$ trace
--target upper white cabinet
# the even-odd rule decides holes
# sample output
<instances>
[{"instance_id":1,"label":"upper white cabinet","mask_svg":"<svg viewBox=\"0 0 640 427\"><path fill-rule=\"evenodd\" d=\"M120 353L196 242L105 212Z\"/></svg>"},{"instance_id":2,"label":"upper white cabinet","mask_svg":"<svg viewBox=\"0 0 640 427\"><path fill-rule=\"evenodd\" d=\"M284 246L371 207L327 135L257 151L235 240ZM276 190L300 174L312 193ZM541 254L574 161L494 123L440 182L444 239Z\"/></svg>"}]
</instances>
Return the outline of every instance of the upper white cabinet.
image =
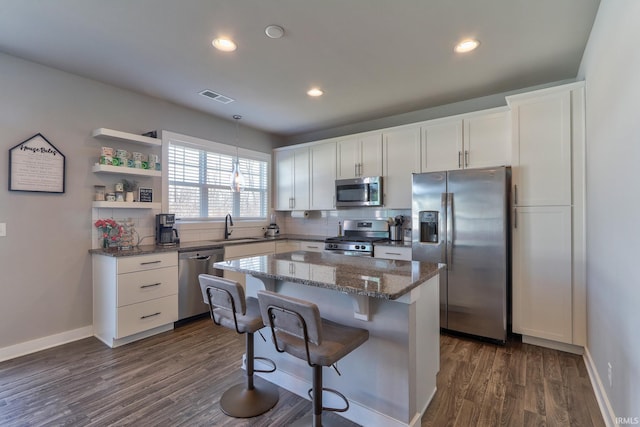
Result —
<instances>
[{"instance_id":1,"label":"upper white cabinet","mask_svg":"<svg viewBox=\"0 0 640 427\"><path fill-rule=\"evenodd\" d=\"M513 126L513 156L512 160L513 170L513 199L515 204L520 206L563 205L571 205L571 109L571 92L567 90L530 97L525 96L508 98L512 108Z\"/></svg>"},{"instance_id":2,"label":"upper white cabinet","mask_svg":"<svg viewBox=\"0 0 640 427\"><path fill-rule=\"evenodd\" d=\"M369 134L349 137L337 141L337 179L343 179L371 176L378 176L382 175L382 138L381 133Z\"/></svg>"},{"instance_id":3,"label":"upper white cabinet","mask_svg":"<svg viewBox=\"0 0 640 427\"><path fill-rule=\"evenodd\" d=\"M494 109L464 118L463 122L464 128L464 139L463 162L465 168L477 168L509 165L511 161L509 154L511 137L510 115L508 109Z\"/></svg>"},{"instance_id":4,"label":"upper white cabinet","mask_svg":"<svg viewBox=\"0 0 640 427\"><path fill-rule=\"evenodd\" d=\"M383 133L383 172L384 206L388 208L405 209L411 207L412 189L412 173L420 173L420 126L411 126L392 130Z\"/></svg>"},{"instance_id":5,"label":"upper white cabinet","mask_svg":"<svg viewBox=\"0 0 640 427\"><path fill-rule=\"evenodd\" d=\"M422 153L421 170L424 172L509 165L509 111L505 108L499 108L471 114L460 117L440 119L427 122L422 125Z\"/></svg>"},{"instance_id":6,"label":"upper white cabinet","mask_svg":"<svg viewBox=\"0 0 640 427\"><path fill-rule=\"evenodd\" d=\"M275 151L274 156L275 172L276 176L275 185L275 210L302 210L309 209L309 147L298 148Z\"/></svg>"},{"instance_id":7,"label":"upper white cabinet","mask_svg":"<svg viewBox=\"0 0 640 427\"><path fill-rule=\"evenodd\" d=\"M421 172L427 172L459 169L462 165L461 160L463 145L462 136L463 131L462 120L455 120L447 119L429 122L423 125L422 130L422 149Z\"/></svg>"},{"instance_id":8,"label":"upper white cabinet","mask_svg":"<svg viewBox=\"0 0 640 427\"><path fill-rule=\"evenodd\" d=\"M309 209L316 210L329 210L335 208L335 190L336 168L336 141L331 141L313 145L309 148L310 156L310 192Z\"/></svg>"}]
</instances>

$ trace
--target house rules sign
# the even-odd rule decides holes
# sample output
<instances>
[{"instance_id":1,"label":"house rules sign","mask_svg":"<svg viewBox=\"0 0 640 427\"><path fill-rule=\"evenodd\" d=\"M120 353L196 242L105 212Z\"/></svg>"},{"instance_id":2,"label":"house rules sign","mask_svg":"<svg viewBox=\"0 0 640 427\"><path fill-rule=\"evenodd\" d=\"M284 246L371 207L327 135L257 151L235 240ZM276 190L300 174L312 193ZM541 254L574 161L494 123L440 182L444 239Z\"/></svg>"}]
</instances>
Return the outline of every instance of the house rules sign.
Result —
<instances>
[{"instance_id":1,"label":"house rules sign","mask_svg":"<svg viewBox=\"0 0 640 427\"><path fill-rule=\"evenodd\" d=\"M65 156L40 133L35 135L10 149L9 164L9 191L15 191L65 193Z\"/></svg>"}]
</instances>

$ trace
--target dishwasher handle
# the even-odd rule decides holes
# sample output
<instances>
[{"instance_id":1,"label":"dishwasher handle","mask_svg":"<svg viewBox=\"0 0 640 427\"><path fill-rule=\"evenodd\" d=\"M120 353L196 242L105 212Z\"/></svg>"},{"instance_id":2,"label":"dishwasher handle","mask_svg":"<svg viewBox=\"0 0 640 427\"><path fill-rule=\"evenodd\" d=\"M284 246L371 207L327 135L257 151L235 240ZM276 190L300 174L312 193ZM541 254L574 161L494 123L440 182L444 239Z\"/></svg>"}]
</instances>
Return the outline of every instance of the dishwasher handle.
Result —
<instances>
[{"instance_id":1,"label":"dishwasher handle","mask_svg":"<svg viewBox=\"0 0 640 427\"><path fill-rule=\"evenodd\" d=\"M201 261L208 261L212 258L211 257L210 255L205 256L198 255L187 258L190 260Z\"/></svg>"}]
</instances>

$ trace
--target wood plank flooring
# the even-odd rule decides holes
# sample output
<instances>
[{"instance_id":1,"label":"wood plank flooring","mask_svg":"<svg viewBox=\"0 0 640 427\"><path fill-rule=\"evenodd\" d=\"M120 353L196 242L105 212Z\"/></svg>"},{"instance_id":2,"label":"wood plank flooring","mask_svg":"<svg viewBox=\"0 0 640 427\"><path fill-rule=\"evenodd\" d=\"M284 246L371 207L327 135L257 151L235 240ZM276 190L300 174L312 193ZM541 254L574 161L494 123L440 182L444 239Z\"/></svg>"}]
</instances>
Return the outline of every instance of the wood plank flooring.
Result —
<instances>
[{"instance_id":1,"label":"wood plank flooring","mask_svg":"<svg viewBox=\"0 0 640 427\"><path fill-rule=\"evenodd\" d=\"M112 350L93 337L0 363L0 426L284 426L310 412L311 402L281 389L279 402L274 409L261 416L246 420L228 418L218 407L219 396L230 386L243 381L243 372L239 366L244 347L244 338L227 329L213 326L208 318L181 326L175 330ZM582 359L578 356L519 343L510 343L505 347L444 335L441 339L441 370L438 376L438 391L422 420L422 426L604 426ZM327 414L327 418L346 426L356 426L336 414Z\"/></svg>"}]
</instances>

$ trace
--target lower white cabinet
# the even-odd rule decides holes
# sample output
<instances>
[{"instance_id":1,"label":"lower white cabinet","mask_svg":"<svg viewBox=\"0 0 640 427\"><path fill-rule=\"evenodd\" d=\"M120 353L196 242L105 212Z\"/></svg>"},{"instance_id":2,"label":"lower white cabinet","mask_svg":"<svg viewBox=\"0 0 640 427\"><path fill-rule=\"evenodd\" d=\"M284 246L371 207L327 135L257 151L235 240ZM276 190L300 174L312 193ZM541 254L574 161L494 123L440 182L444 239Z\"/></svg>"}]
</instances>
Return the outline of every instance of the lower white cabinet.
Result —
<instances>
[{"instance_id":1,"label":"lower white cabinet","mask_svg":"<svg viewBox=\"0 0 640 427\"><path fill-rule=\"evenodd\" d=\"M374 245L374 258L380 258L411 261L412 257L412 251L411 247L396 247L390 246Z\"/></svg>"},{"instance_id":2,"label":"lower white cabinet","mask_svg":"<svg viewBox=\"0 0 640 427\"><path fill-rule=\"evenodd\" d=\"M572 297L572 261L571 206L542 206L540 207L517 207L514 212L513 245L513 331L528 336L569 344L573 343Z\"/></svg>"},{"instance_id":3,"label":"lower white cabinet","mask_svg":"<svg viewBox=\"0 0 640 427\"><path fill-rule=\"evenodd\" d=\"M300 250L312 252L323 252L324 250L324 242L306 241L301 241L299 242Z\"/></svg>"},{"instance_id":4,"label":"lower white cabinet","mask_svg":"<svg viewBox=\"0 0 640 427\"><path fill-rule=\"evenodd\" d=\"M279 241L275 241L275 253L282 253L295 251L300 250L300 243L299 241L289 240L283 240Z\"/></svg>"},{"instance_id":5,"label":"lower white cabinet","mask_svg":"<svg viewBox=\"0 0 640 427\"><path fill-rule=\"evenodd\" d=\"M92 258L93 268L93 321L94 335L110 347L115 347L173 328L173 322L178 321L178 259L177 252L166 252L154 254L116 257L95 254Z\"/></svg>"}]
</instances>

